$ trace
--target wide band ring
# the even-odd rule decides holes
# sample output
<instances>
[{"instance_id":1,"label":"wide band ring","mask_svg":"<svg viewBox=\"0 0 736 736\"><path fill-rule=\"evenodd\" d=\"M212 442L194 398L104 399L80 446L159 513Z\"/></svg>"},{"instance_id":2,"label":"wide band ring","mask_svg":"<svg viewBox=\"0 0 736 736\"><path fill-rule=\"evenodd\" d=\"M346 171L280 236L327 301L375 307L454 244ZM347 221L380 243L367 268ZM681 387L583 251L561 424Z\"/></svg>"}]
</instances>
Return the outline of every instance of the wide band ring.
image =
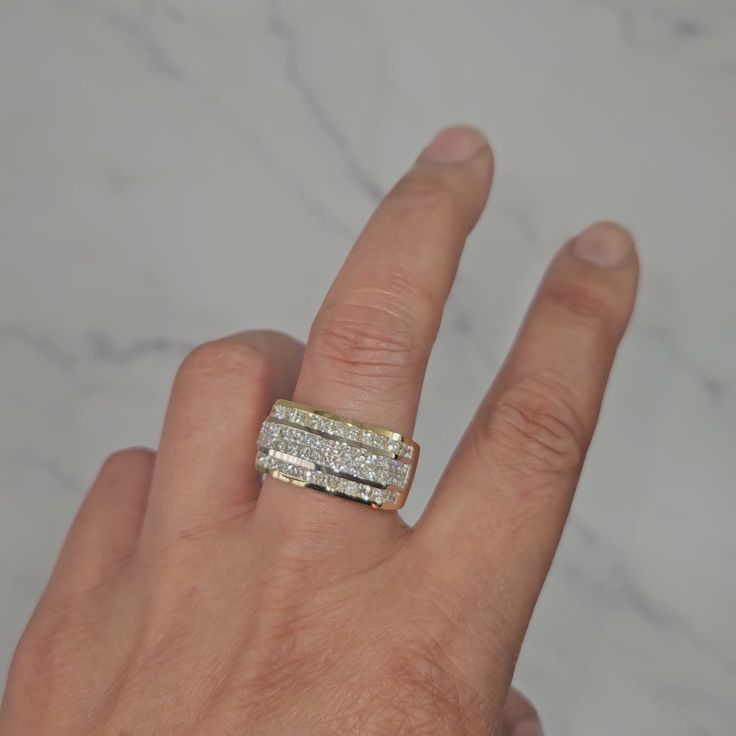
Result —
<instances>
[{"instance_id":1,"label":"wide band ring","mask_svg":"<svg viewBox=\"0 0 736 736\"><path fill-rule=\"evenodd\" d=\"M338 496L383 510L396 510L403 506L413 479L420 447L396 432L343 417L288 400L278 400L263 424L259 435L255 469L279 480Z\"/></svg>"}]
</instances>

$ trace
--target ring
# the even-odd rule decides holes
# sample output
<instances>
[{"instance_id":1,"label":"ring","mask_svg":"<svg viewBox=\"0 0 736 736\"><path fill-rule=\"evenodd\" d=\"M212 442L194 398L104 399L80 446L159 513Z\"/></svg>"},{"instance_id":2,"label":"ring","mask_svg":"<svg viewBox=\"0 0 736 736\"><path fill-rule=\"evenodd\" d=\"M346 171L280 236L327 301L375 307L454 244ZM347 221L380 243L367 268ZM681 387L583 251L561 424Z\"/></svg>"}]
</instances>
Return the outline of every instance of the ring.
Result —
<instances>
[{"instance_id":1,"label":"ring","mask_svg":"<svg viewBox=\"0 0 736 736\"><path fill-rule=\"evenodd\" d=\"M279 480L338 496L383 510L396 510L403 506L414 476L420 447L414 442L393 431L346 418L291 401L277 400L260 429L255 469Z\"/></svg>"}]
</instances>

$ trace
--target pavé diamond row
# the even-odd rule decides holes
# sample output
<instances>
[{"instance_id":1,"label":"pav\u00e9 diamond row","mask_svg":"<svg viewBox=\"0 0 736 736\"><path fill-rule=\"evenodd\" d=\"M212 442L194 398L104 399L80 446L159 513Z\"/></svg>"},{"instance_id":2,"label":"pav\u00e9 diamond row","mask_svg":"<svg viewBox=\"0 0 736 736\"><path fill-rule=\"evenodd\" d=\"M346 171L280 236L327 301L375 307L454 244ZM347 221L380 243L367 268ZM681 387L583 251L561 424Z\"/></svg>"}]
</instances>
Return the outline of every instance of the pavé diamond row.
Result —
<instances>
[{"instance_id":1,"label":"pav\u00e9 diamond row","mask_svg":"<svg viewBox=\"0 0 736 736\"><path fill-rule=\"evenodd\" d=\"M370 429L355 423L340 419L336 419L324 413L320 413L301 408L293 402L282 401L275 404L271 413L271 419L310 429L341 439L359 443L376 449L385 451L407 460L412 459L414 449L412 444L402 442L400 435L383 430Z\"/></svg>"},{"instance_id":2,"label":"pav\u00e9 diamond row","mask_svg":"<svg viewBox=\"0 0 736 736\"><path fill-rule=\"evenodd\" d=\"M318 470L310 469L298 464L294 464L289 458L275 454L271 455L259 451L257 459L257 466L264 472L269 472L273 475L280 475L291 481L296 481L330 493L341 495L367 503L374 503L379 506L385 503L395 503L398 497L398 492L374 487L343 478Z\"/></svg>"},{"instance_id":3,"label":"pav\u00e9 diamond row","mask_svg":"<svg viewBox=\"0 0 736 736\"><path fill-rule=\"evenodd\" d=\"M338 440L329 439L305 430L272 422L267 422L262 427L259 442L259 447L272 449L319 464L337 474L348 475L384 486L392 485L401 487L405 486L408 476L410 465L388 457L374 454L362 448L354 446Z\"/></svg>"},{"instance_id":4,"label":"pav\u00e9 diamond row","mask_svg":"<svg viewBox=\"0 0 736 736\"><path fill-rule=\"evenodd\" d=\"M338 495L385 509L396 509L403 505L413 476L418 454L418 446L395 432L347 419L290 401L280 400L274 406L270 415L263 424L258 440L257 469L278 479Z\"/></svg>"}]
</instances>

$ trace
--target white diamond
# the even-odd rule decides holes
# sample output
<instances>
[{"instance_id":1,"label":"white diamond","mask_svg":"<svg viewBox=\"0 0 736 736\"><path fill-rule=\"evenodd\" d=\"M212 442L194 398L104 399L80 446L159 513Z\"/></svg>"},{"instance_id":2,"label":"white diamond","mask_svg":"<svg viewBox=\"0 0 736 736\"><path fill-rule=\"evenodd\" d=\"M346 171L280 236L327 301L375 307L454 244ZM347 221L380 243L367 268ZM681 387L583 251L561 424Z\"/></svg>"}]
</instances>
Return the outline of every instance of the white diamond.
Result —
<instances>
[{"instance_id":1,"label":"white diamond","mask_svg":"<svg viewBox=\"0 0 736 736\"><path fill-rule=\"evenodd\" d=\"M410 465L402 464L397 461L393 461L394 464L391 471L389 484L394 485L404 486L407 482Z\"/></svg>"}]
</instances>

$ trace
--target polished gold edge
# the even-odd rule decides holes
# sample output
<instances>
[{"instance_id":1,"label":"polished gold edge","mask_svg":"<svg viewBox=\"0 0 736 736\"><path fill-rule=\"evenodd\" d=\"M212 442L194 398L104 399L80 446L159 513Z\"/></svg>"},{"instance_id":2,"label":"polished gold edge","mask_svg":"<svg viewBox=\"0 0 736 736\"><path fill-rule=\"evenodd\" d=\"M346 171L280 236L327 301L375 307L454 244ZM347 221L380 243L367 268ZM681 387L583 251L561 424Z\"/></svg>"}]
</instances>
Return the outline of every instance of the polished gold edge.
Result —
<instances>
[{"instance_id":1,"label":"polished gold edge","mask_svg":"<svg viewBox=\"0 0 736 736\"><path fill-rule=\"evenodd\" d=\"M365 506L369 506L374 509L384 511L391 511L400 509L405 503L408 491L408 487L403 489L396 489L398 494L397 500L392 503L387 502L380 505L373 502L332 490L318 484L295 478L279 470L265 468L256 462L256 469L260 472L280 481L285 482L298 487L311 489L361 504Z\"/></svg>"},{"instance_id":2,"label":"polished gold edge","mask_svg":"<svg viewBox=\"0 0 736 736\"><path fill-rule=\"evenodd\" d=\"M336 414L321 410L311 406L289 400L279 399L274 403L295 408L337 421L385 436L392 440L399 441L412 445L416 448L416 444L411 440L405 438L400 434L386 428L352 419Z\"/></svg>"}]
</instances>

